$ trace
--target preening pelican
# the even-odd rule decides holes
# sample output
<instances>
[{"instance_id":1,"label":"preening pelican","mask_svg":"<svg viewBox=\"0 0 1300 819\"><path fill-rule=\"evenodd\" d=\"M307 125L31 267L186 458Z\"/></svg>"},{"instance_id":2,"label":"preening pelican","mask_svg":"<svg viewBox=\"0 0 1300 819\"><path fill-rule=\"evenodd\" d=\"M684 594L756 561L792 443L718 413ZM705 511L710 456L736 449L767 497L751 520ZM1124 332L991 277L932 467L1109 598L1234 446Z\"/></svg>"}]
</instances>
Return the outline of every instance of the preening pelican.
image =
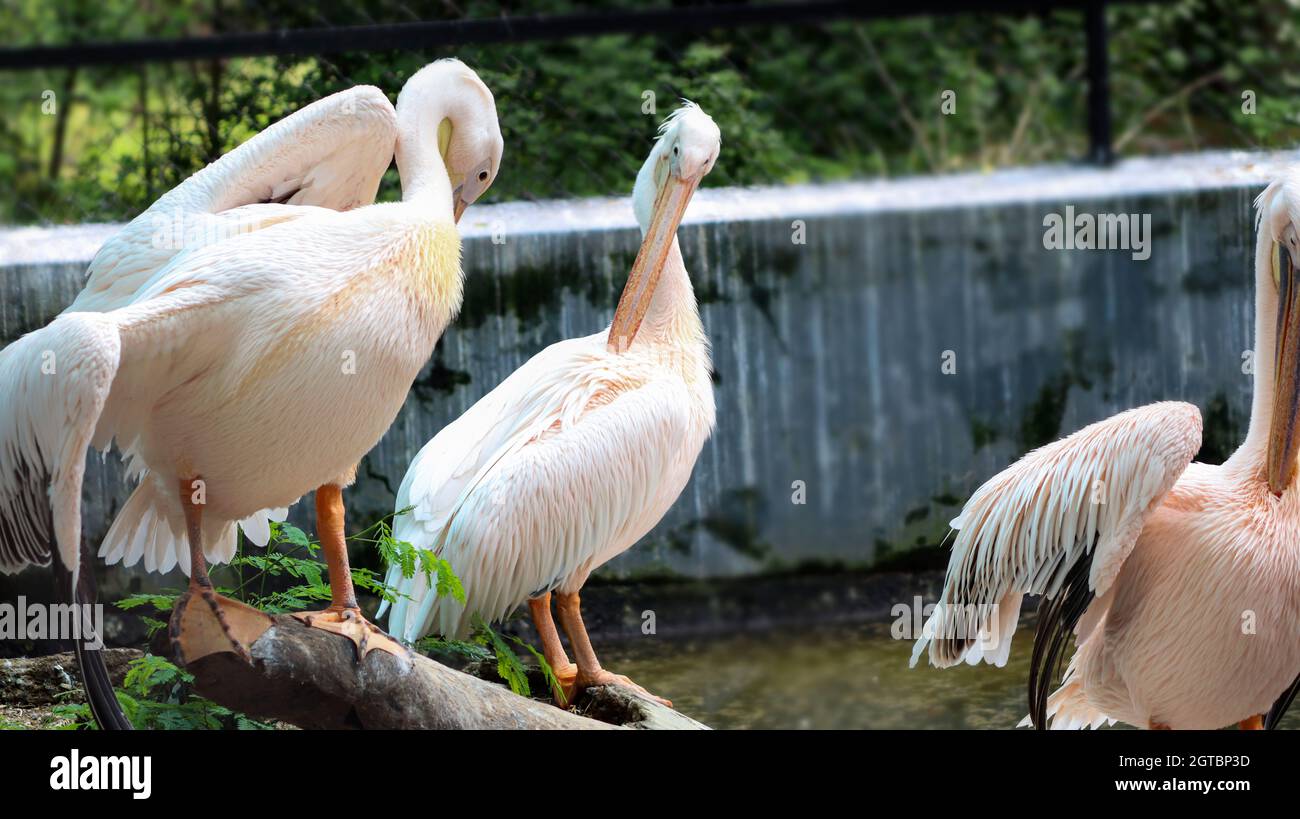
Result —
<instances>
[{"instance_id":1,"label":"preening pelican","mask_svg":"<svg viewBox=\"0 0 1300 819\"><path fill-rule=\"evenodd\" d=\"M217 649L186 624L192 597L202 597L239 653L268 623L260 613L213 594L206 561L230 559L235 547L235 523L262 511L285 507L315 488L319 531L330 572L333 604L310 623L346 634L365 648L401 649L359 617L347 564L341 494L357 463L387 429L462 297L456 217L493 182L503 148L492 95L475 74L458 61L440 61L416 73L401 91L396 112L377 88L354 88L304 108L186 181L122 230L95 258L87 287L70 310L0 353L0 571L57 562L78 585L80 498L86 448L117 444L142 480L107 536L101 553L108 559L165 571L178 564L190 577L189 588L175 608L171 628L186 662ZM403 202L355 207L370 202L395 149L403 184Z\"/></svg>"},{"instance_id":2,"label":"preening pelican","mask_svg":"<svg viewBox=\"0 0 1300 819\"><path fill-rule=\"evenodd\" d=\"M397 126L392 106L378 88L357 87L312 104L272 126L165 195L106 242L89 265L87 285L64 313L107 312L130 306L137 290L165 265L187 251L232 234L260 227L305 213L287 205L346 210L373 202L382 175L392 161ZM180 554L173 544L184 536L182 527L166 534L153 503L153 488L146 479L103 543L100 555L132 565L143 558L147 570L165 572L175 567ZM93 714L102 727L128 728L114 700L102 656L82 641L74 641ZM285 510L262 510L241 523L250 540L264 547L269 539L269 520L283 520ZM19 534L0 528L0 572L21 569L24 562L4 559L6 545L16 551ZM207 546L211 559L227 559L234 547L233 532ZM93 574L83 574L76 595L85 602L94 599ZM45 545L32 551L37 563L47 563L57 552ZM59 596L69 589L67 567L57 562ZM53 522L45 521L31 537L48 539ZM0 454L0 466L18 463L15 454ZM132 471L145 468L136 460ZM12 413L6 421L17 425Z\"/></svg>"},{"instance_id":3,"label":"preening pelican","mask_svg":"<svg viewBox=\"0 0 1300 819\"><path fill-rule=\"evenodd\" d=\"M685 486L715 420L708 345L676 237L676 229L699 182L713 167L720 149L720 132L707 114L689 102L668 118L636 181L632 201L644 238L608 330L556 343L536 355L429 442L416 457L400 485L396 506L413 512L396 518L394 536L447 558L464 586L466 606L430 590L426 577L403 578L400 567L391 567L387 581L402 592L389 617L390 631L410 642L432 631L454 637L465 636L475 613L492 622L527 600L549 664L561 681L566 699L586 686L616 683L644 689L600 667L580 615L579 591L593 570L629 548L661 519ZM577 664L569 662L551 616L551 592Z\"/></svg>"},{"instance_id":4,"label":"preening pelican","mask_svg":"<svg viewBox=\"0 0 1300 819\"><path fill-rule=\"evenodd\" d=\"M1176 402L1151 404L1099 422L1030 454L978 488L952 525L958 530L942 595L912 655L913 666L928 644L931 664L1006 663L1023 594L1044 594L1035 639L1026 724L1064 728L1097 727L1119 721L1146 728L1273 727L1290 701L1287 689L1300 671L1300 488L1296 484L1300 388L1300 172L1299 167L1268 187L1257 201L1255 371L1251 419L1245 442L1221 467L1189 462L1201 445L1201 416L1194 406ZM1049 695L1049 688L1072 632L1077 646L1059 689Z\"/></svg>"},{"instance_id":5,"label":"preening pelican","mask_svg":"<svg viewBox=\"0 0 1300 819\"><path fill-rule=\"evenodd\" d=\"M308 214L297 206L318 207L341 211L372 204L382 176L392 161L397 132L396 113L385 95L377 88L362 85L324 98L281 120L169 191L102 246L87 269L88 283L64 313L107 312L131 305L140 287L177 256L235 235ZM119 516L99 552L111 564L123 560L128 567L143 559L147 571L168 572L176 566L182 552L171 545L184 537L183 528L174 529L172 538L155 542L147 535L136 550L130 540L141 529L153 529L157 512L147 486L127 503L131 513ZM261 547L269 540L268 520L283 520L287 510L265 510L242 522L246 536ZM209 560L228 560L230 552L209 543ZM234 540L222 540L232 551Z\"/></svg>"}]
</instances>

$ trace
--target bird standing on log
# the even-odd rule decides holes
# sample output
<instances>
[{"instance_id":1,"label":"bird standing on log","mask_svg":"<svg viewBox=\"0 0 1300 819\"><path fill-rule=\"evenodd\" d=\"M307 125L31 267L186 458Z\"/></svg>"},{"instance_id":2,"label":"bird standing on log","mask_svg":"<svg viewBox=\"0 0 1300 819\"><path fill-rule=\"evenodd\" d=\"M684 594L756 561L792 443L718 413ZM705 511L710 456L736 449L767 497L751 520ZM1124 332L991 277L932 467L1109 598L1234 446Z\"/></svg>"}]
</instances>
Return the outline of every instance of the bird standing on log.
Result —
<instances>
[{"instance_id":1,"label":"bird standing on log","mask_svg":"<svg viewBox=\"0 0 1300 819\"><path fill-rule=\"evenodd\" d=\"M626 678L601 668L581 618L579 592L593 570L632 546L662 518L686 485L715 417L708 343L675 233L694 191L717 160L721 136L711 117L689 102L667 119L636 180L632 201L644 237L609 329L593 335L559 342L537 354L428 443L411 464L398 492L397 510L412 509L394 523L394 537L447 558L464 587L466 605L436 593L423 573L405 579L399 566L390 567L387 582L402 592L389 617L390 631L411 642L432 630L450 637L465 636L475 613L490 621L499 619L527 600L548 663L560 681L566 702L582 687L619 683L647 693ZM577 663L570 663L551 615L551 592Z\"/></svg>"},{"instance_id":2,"label":"bird standing on log","mask_svg":"<svg viewBox=\"0 0 1300 819\"><path fill-rule=\"evenodd\" d=\"M931 663L941 668L962 662L1005 665L1024 594L1042 595L1029 682L1029 725L1084 729L1120 721L1145 728L1273 727L1293 698L1300 665L1300 489L1296 483L1300 397L1300 171L1299 167L1268 187L1257 200L1258 232L1255 260L1256 318L1254 393L1249 430L1241 447L1220 467L1190 462L1201 445L1202 419L1196 407L1180 402L1159 403L1122 413L1033 452L977 489L952 525L958 530L942 595L911 658L913 666L927 647ZM1077 644L1059 689L1049 692L1071 635Z\"/></svg>"},{"instance_id":3,"label":"bird standing on log","mask_svg":"<svg viewBox=\"0 0 1300 819\"><path fill-rule=\"evenodd\" d=\"M215 594L205 566L234 554L236 521L255 522L315 488L318 528L331 577L332 606L303 618L311 625L344 634L366 649L404 650L359 615L347 563L341 489L351 482L355 465L388 428L444 328L461 306L462 286L457 219L496 177L503 148L492 93L461 62L445 59L416 73L401 91L396 111L378 88L355 88L320 101L278 123L180 185L120 232L95 256L86 289L67 312L0 353L0 572L57 562L75 590L80 570L80 495L87 446L105 449L115 440L141 481L102 544L102 557L164 571L178 564L190 577L189 588L175 606L171 628L184 663L221 649L241 653L270 623L262 613ZM369 205L395 151L403 186L401 203ZM85 674L95 716L112 721L117 702L92 671ZM217 635L190 616L198 602L222 625Z\"/></svg>"}]
</instances>

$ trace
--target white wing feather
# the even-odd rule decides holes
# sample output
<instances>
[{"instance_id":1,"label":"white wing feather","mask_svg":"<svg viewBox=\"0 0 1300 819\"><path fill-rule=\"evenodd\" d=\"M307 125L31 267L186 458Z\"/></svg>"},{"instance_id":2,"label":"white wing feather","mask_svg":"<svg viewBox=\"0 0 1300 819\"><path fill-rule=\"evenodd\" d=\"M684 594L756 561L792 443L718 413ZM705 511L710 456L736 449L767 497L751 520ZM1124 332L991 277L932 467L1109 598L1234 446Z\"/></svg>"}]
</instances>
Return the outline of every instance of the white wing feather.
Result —
<instances>
[{"instance_id":1,"label":"white wing feather","mask_svg":"<svg viewBox=\"0 0 1300 819\"><path fill-rule=\"evenodd\" d=\"M1064 439L1035 450L978 488L951 525L958 530L941 599L914 648L910 664L914 665L928 645L931 664L942 668L960 662L1006 664L1023 594L1054 596L1073 565L1095 547L1089 582L1094 595L1104 595L1136 542L1148 513L1162 501L1201 446L1201 417L1195 405L1168 401L1131 410L1089 426Z\"/></svg>"},{"instance_id":2,"label":"white wing feather","mask_svg":"<svg viewBox=\"0 0 1300 819\"><path fill-rule=\"evenodd\" d=\"M179 256L163 267L133 303L108 313L68 313L0 352L0 507L0 559L6 571L48 562L51 549L48 529L54 528L62 558L74 559L80 538L80 489L86 447L107 448L114 439L129 461L128 473L145 476L100 549L109 562L143 562L149 570L189 569L189 555L171 487L156 486L137 459L139 444L158 398L238 354L244 356L236 367L252 367L261 348L246 342L250 334L292 333L293 316L309 315L355 278L351 253L364 260L391 243L404 224L400 218L363 219L317 208L301 208L319 216L244 235ZM235 522L204 518L205 554L214 561L229 560L235 545ZM45 376L40 369L48 351L58 374ZM259 537L269 526L258 520L248 523ZM261 518L282 518L280 510L265 510ZM349 232L334 223L362 221ZM336 264L318 265L316 257L330 258Z\"/></svg>"},{"instance_id":3,"label":"white wing feather","mask_svg":"<svg viewBox=\"0 0 1300 819\"><path fill-rule=\"evenodd\" d=\"M0 353L0 383L6 386L0 397L0 572L11 573L30 565L48 565L56 547L63 566L71 571L74 588L79 567L81 487L87 450L119 364L121 342L113 322L94 314L69 314L16 341Z\"/></svg>"},{"instance_id":4,"label":"white wing feather","mask_svg":"<svg viewBox=\"0 0 1300 819\"><path fill-rule=\"evenodd\" d=\"M280 120L172 189L105 243L89 265L87 285L66 312L107 311L127 305L142 283L176 256L236 231L246 231L296 217L299 205L344 210L372 203L382 176L392 161L396 137L396 114L386 96L376 87L360 86L323 98Z\"/></svg>"},{"instance_id":5,"label":"white wing feather","mask_svg":"<svg viewBox=\"0 0 1300 819\"><path fill-rule=\"evenodd\" d=\"M191 287L138 305L107 313L64 313L47 326L20 339L0 353L0 382L8 389L0 400L0 569L13 572L31 564L46 565L54 544L75 585L79 566L81 485L87 448L106 449L124 420L137 424L157 397L206 368L219 353L232 323L212 308L219 303L213 287ZM211 532L212 552L226 549L233 538L233 526L228 531ZM132 549L142 551L152 543L155 531L132 532ZM211 344L195 345L186 342L198 335ZM188 552L180 560L188 564Z\"/></svg>"},{"instance_id":6,"label":"white wing feather","mask_svg":"<svg viewBox=\"0 0 1300 819\"><path fill-rule=\"evenodd\" d=\"M555 588L571 577L585 579L586 573L631 545L656 523L684 486L711 422L692 424L685 381L663 377L642 383L611 366L602 334L558 343L538 354L433 439L415 458L398 493L397 509L415 508L396 522L394 536L447 558L465 587L466 606L432 592L423 574L403 579L400 567L389 568L388 583L402 592L388 621L391 632L411 642L432 630L448 636L464 636L474 612L488 621L499 619L529 597Z\"/></svg>"},{"instance_id":7,"label":"white wing feather","mask_svg":"<svg viewBox=\"0 0 1300 819\"><path fill-rule=\"evenodd\" d=\"M272 349L293 331L299 318L324 308L338 291L348 286L380 250L390 248L412 221L397 210L345 214L322 208L295 206L301 218L179 255L142 282L130 305L107 315L131 325L139 340L139 356L155 358L155 365L124 369L118 375L113 397L103 411L93 444L104 449L114 440L128 462L128 475L141 475L141 481L101 544L98 555L111 564L133 565L142 560L147 571L166 572L176 567L188 574L189 558L184 522L171 494L175 487L157 486L139 459L139 445L149 413L137 411L137 405L118 396L143 396L160 389L163 372L175 384L235 355L241 356L236 367L253 367L264 345L248 345L248 337L264 338ZM235 524L204 517L205 556L212 563L229 562L237 544ZM263 546L269 539L271 521L284 521L287 509L264 509L238 522L252 542ZM174 319L164 316L171 303L187 305ZM214 309L196 311L205 304Z\"/></svg>"},{"instance_id":8,"label":"white wing feather","mask_svg":"<svg viewBox=\"0 0 1300 819\"><path fill-rule=\"evenodd\" d=\"M108 312L148 297L155 281L183 268L173 263L182 255L232 236L264 229L325 210L347 210L372 203L382 176L391 163L396 139L396 111L380 89L363 85L321 99L273 124L171 190L104 244L89 266L87 285L67 311ZM129 566L143 559L148 570L166 573L179 563L188 564L183 525L170 517L146 471L134 464L129 471L141 481L100 546L99 554L111 565L120 561ZM283 520L287 510L263 510L239 523L251 542L263 547L269 541L269 522ZM236 541L231 532L208 540L206 553L213 562L229 561Z\"/></svg>"}]
</instances>

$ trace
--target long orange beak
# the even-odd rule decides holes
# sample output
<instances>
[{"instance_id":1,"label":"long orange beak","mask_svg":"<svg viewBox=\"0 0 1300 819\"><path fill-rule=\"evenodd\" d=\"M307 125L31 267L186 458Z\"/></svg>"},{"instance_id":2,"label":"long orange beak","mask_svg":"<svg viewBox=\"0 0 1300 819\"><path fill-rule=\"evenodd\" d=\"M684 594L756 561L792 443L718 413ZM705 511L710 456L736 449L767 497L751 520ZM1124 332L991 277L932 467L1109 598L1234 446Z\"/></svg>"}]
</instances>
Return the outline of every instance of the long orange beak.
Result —
<instances>
[{"instance_id":1,"label":"long orange beak","mask_svg":"<svg viewBox=\"0 0 1300 819\"><path fill-rule=\"evenodd\" d=\"M622 293L610 328L607 345L609 351L622 352L630 346L648 310L678 228L688 205L699 183L700 179L685 180L670 171L654 205L648 228Z\"/></svg>"},{"instance_id":2,"label":"long orange beak","mask_svg":"<svg viewBox=\"0 0 1300 819\"><path fill-rule=\"evenodd\" d=\"M468 205L463 199L457 197L454 203L454 219L457 224L460 220Z\"/></svg>"},{"instance_id":3,"label":"long orange beak","mask_svg":"<svg viewBox=\"0 0 1300 819\"><path fill-rule=\"evenodd\" d=\"M1270 491L1279 496L1290 486L1297 470L1297 457L1300 452L1300 438L1297 434L1297 414L1300 409L1300 283L1296 279L1296 269L1288 249L1279 244L1274 247L1274 269L1278 287L1278 305L1272 417L1270 427L1268 458L1268 476Z\"/></svg>"}]
</instances>

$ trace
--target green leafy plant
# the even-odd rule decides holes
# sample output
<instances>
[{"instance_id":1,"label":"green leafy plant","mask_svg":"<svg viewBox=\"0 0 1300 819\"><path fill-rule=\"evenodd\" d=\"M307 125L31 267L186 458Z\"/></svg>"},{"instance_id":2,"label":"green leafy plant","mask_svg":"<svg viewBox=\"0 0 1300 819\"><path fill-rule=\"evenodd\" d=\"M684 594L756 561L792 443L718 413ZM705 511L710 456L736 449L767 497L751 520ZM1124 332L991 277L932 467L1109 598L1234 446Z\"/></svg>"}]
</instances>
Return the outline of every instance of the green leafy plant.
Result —
<instances>
[{"instance_id":1,"label":"green leafy plant","mask_svg":"<svg viewBox=\"0 0 1300 819\"><path fill-rule=\"evenodd\" d=\"M471 641L452 640L432 636L428 636L416 642L415 647L418 651L437 656L457 657L470 661L482 661L493 658L492 652L482 643Z\"/></svg>"},{"instance_id":2,"label":"green leafy plant","mask_svg":"<svg viewBox=\"0 0 1300 819\"><path fill-rule=\"evenodd\" d=\"M263 550L252 546L241 537L236 555L228 564L213 569L217 593L272 614L300 611L332 600L325 566L319 556L320 544L291 523L272 523L270 544ZM117 695L129 720L138 728L262 728L270 727L190 693L193 677L161 657L150 654L133 662ZM348 538L349 542L370 544L387 560L402 567L404 576L413 578L417 571L424 572L438 592L465 602L463 586L446 560L393 538L391 520L410 511L403 509ZM132 594L116 602L119 609L139 611L151 637L166 626L165 615L173 610L182 589L165 589L159 592ZM385 584L377 573L368 569L352 569L353 584L389 602L396 602L400 593ZM88 705L68 702L55 707L54 713L75 728L94 724ZM156 616L142 614L151 608Z\"/></svg>"},{"instance_id":3,"label":"green leafy plant","mask_svg":"<svg viewBox=\"0 0 1300 819\"><path fill-rule=\"evenodd\" d=\"M538 651L532 646L518 637L512 637L513 641L523 647L532 654L545 679L547 686L555 698L563 706L567 706L567 698L557 677L542 653Z\"/></svg>"},{"instance_id":4,"label":"green leafy plant","mask_svg":"<svg viewBox=\"0 0 1300 819\"><path fill-rule=\"evenodd\" d=\"M498 673L512 691L522 696L531 696L530 686L527 677L527 670L504 637L476 615L476 625L478 636L490 646L496 659Z\"/></svg>"},{"instance_id":5,"label":"green leafy plant","mask_svg":"<svg viewBox=\"0 0 1300 819\"><path fill-rule=\"evenodd\" d=\"M416 649L436 656L455 657L477 662L495 657L498 674L513 692L526 697L531 696L528 669L511 647L513 641L533 654L552 692L563 702L564 697L557 678L542 654L517 637L506 637L491 628L489 624L476 614L473 621L473 632L470 641L457 640L431 635L424 637L415 644ZM385 519L376 543L387 564L400 566L404 578L414 577L417 570L426 574L439 597L450 597L465 606L466 596L462 583L447 560L427 549L417 549L410 544L393 539ZM385 599L394 599L399 595L395 590L387 589ZM396 514L409 513L409 508Z\"/></svg>"},{"instance_id":6,"label":"green leafy plant","mask_svg":"<svg viewBox=\"0 0 1300 819\"><path fill-rule=\"evenodd\" d=\"M255 720L211 701L192 692L193 677L164 658L149 653L131 662L121 688L116 692L124 713L135 728L179 730L231 728L241 730L268 730L274 728L270 724ZM52 708L53 716L68 721L65 730L95 727L89 706L84 703L63 703Z\"/></svg>"},{"instance_id":7,"label":"green leafy plant","mask_svg":"<svg viewBox=\"0 0 1300 819\"><path fill-rule=\"evenodd\" d=\"M271 614L279 614L303 610L332 600L325 567L319 556L320 544L301 529L289 523L271 522L271 540L264 550L252 546L241 536L239 549L229 563L212 570L217 593ZM417 571L424 572L439 591L464 602L463 587L448 562L430 552L394 538L391 522L397 516L408 513L408 508L385 517L366 529L347 538L348 543L367 544L375 548L387 562L401 566L405 578L413 577ZM130 595L116 602L119 608L133 610L148 606L160 614L171 611L183 590L165 589L157 592ZM400 594L396 589L389 587L374 570L353 567L352 578L355 586L390 603L396 602ZM144 616L143 621L150 626L150 636L165 625L162 619ZM291 585L280 587L287 580Z\"/></svg>"},{"instance_id":8,"label":"green leafy plant","mask_svg":"<svg viewBox=\"0 0 1300 819\"><path fill-rule=\"evenodd\" d=\"M242 536L235 557L226 565L212 569L217 592L271 614L299 611L330 602L331 596L325 564L320 560L320 543L292 524L271 522L271 538L265 550L252 547ZM149 654L133 663L118 696L129 719L138 727L185 728L260 727L264 725L187 692L194 678L164 659ZM515 694L531 696L527 667L510 644L521 646L533 655L550 689L560 699L564 698L557 677L540 653L517 637L501 635L476 615L473 636L467 641L427 637L416 643L416 650L474 661L495 659L497 672ZM441 556L393 537L392 520L411 511L410 507L383 518L346 540L374 547L388 565L398 566L407 580L422 572L438 595L466 604L465 588L449 562ZM173 610L182 589L168 589L130 595L116 602L120 609L138 611L151 636L166 626L165 615ZM354 567L351 578L356 586L390 603L409 596L388 585L376 571ZM56 707L58 715L79 727L92 723L88 705L68 704ZM142 613L151 608L156 617Z\"/></svg>"},{"instance_id":9,"label":"green leafy plant","mask_svg":"<svg viewBox=\"0 0 1300 819\"><path fill-rule=\"evenodd\" d=\"M527 697L532 696L527 667L512 647L512 643L522 647L532 654L546 682L547 687L563 705L565 698L557 677L543 655L521 638L511 635L504 635L494 629L479 616L474 615L472 635L468 641L448 639L431 635L421 639L415 645L416 649L435 656L457 657L474 663L494 659L498 675L514 693ZM461 595L458 599L463 605L465 599Z\"/></svg>"}]
</instances>

